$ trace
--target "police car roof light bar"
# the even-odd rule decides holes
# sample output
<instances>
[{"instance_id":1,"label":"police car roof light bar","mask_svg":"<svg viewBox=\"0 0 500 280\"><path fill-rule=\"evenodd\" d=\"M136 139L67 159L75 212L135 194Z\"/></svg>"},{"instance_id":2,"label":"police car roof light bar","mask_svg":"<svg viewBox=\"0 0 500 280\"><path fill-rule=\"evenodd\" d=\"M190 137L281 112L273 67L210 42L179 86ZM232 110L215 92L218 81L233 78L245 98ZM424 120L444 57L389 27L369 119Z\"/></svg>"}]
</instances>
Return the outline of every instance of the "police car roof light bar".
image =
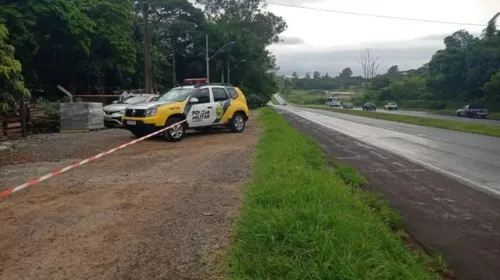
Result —
<instances>
[{"instance_id":1,"label":"police car roof light bar","mask_svg":"<svg viewBox=\"0 0 500 280\"><path fill-rule=\"evenodd\" d=\"M192 85L201 84L205 84L207 83L207 79L205 78L194 78L192 79L184 79L184 85Z\"/></svg>"}]
</instances>

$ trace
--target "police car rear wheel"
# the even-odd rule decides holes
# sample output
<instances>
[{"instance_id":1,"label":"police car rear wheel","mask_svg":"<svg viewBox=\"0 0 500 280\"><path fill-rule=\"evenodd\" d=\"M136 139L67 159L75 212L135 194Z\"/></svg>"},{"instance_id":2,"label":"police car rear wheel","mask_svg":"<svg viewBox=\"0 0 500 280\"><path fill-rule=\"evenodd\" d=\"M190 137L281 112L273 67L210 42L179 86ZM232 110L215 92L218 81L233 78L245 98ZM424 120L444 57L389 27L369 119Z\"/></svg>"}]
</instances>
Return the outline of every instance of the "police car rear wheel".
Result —
<instances>
[{"instance_id":1,"label":"police car rear wheel","mask_svg":"<svg viewBox=\"0 0 500 280\"><path fill-rule=\"evenodd\" d=\"M183 124L175 124L181 121L181 119L179 118L172 118L167 121L166 126L172 126L172 128L165 130L163 133L165 140L169 141L170 142L174 142L181 141L183 138L185 134L185 128Z\"/></svg>"},{"instance_id":2,"label":"police car rear wheel","mask_svg":"<svg viewBox=\"0 0 500 280\"><path fill-rule=\"evenodd\" d=\"M241 113L236 113L231 120L229 124L229 127L231 131L237 133L242 132L245 128L246 123L244 115Z\"/></svg>"}]
</instances>

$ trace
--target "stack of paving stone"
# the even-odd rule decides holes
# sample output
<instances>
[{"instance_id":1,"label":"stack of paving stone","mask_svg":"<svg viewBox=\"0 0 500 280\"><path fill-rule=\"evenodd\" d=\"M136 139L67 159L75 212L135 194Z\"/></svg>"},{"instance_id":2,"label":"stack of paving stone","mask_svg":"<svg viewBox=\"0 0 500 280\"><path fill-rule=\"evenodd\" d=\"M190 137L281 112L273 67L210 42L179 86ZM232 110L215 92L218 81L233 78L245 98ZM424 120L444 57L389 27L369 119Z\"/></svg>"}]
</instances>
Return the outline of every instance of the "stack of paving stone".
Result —
<instances>
[{"instance_id":1,"label":"stack of paving stone","mask_svg":"<svg viewBox=\"0 0 500 280\"><path fill-rule=\"evenodd\" d=\"M100 129L104 128L104 117L103 104L94 102L79 102L75 103L60 103L60 118L61 132L65 132L88 131Z\"/></svg>"}]
</instances>

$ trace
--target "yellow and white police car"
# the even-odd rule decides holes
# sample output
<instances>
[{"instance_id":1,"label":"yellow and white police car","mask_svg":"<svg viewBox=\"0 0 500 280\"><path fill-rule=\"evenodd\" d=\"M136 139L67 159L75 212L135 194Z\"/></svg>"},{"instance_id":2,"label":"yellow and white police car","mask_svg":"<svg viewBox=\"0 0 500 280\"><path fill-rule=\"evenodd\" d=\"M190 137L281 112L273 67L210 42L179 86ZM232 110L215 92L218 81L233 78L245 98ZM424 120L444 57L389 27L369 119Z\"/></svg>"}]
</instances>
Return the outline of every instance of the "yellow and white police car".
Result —
<instances>
[{"instance_id":1,"label":"yellow and white police car","mask_svg":"<svg viewBox=\"0 0 500 280\"><path fill-rule=\"evenodd\" d=\"M239 133L245 129L246 122L249 117L249 111L246 99L243 93L239 88L226 84L218 84L206 83L206 79L186 79L183 86L173 88L153 102L132 105L126 108L122 121L124 127L130 131L137 137L141 137L186 119L186 121L180 125L175 125L171 129L165 130L162 134L167 141L173 142L182 140L187 129L202 129L217 126L226 126L233 132Z\"/></svg>"}]
</instances>

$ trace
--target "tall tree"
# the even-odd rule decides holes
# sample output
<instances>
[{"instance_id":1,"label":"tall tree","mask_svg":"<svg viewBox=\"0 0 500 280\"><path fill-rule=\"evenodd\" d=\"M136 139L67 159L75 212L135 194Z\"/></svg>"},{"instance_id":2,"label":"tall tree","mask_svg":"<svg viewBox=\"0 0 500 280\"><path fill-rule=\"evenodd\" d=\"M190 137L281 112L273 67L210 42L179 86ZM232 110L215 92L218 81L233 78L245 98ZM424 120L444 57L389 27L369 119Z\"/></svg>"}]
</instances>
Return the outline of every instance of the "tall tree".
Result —
<instances>
[{"instance_id":1,"label":"tall tree","mask_svg":"<svg viewBox=\"0 0 500 280\"><path fill-rule=\"evenodd\" d=\"M392 66L388 69L386 74L388 75L386 76L394 77L398 75L399 73L399 69L397 65L394 65Z\"/></svg>"},{"instance_id":2,"label":"tall tree","mask_svg":"<svg viewBox=\"0 0 500 280\"><path fill-rule=\"evenodd\" d=\"M367 48L368 49L365 49L360 52L358 60L362 67L363 71L363 77L366 79L370 79L376 76L380 64L379 60L379 56L371 49Z\"/></svg>"},{"instance_id":3,"label":"tall tree","mask_svg":"<svg viewBox=\"0 0 500 280\"><path fill-rule=\"evenodd\" d=\"M351 68L349 67L345 68L344 68L339 75L340 78L348 78L352 76L353 74L353 72Z\"/></svg>"},{"instance_id":4,"label":"tall tree","mask_svg":"<svg viewBox=\"0 0 500 280\"><path fill-rule=\"evenodd\" d=\"M2 24L0 24L0 113L8 109L15 104L16 100L20 97L29 95L29 91L24 86L22 74L22 67L20 62L14 58L14 47L6 43L8 36L8 29Z\"/></svg>"}]
</instances>

